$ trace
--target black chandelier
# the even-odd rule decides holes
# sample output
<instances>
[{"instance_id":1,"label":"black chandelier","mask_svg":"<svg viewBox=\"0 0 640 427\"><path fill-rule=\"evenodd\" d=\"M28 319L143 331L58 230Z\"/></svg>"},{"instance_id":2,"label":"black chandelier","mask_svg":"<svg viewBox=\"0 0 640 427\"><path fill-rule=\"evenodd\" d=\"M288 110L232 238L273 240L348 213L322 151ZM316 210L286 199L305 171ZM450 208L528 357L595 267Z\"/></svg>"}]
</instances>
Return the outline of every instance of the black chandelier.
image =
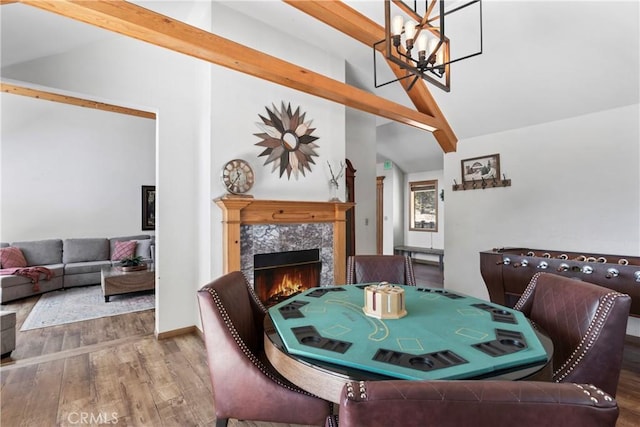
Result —
<instances>
[{"instance_id":1,"label":"black chandelier","mask_svg":"<svg viewBox=\"0 0 640 427\"><path fill-rule=\"evenodd\" d=\"M376 88L408 78L414 77L406 90L410 90L419 78L426 80L446 92L450 92L450 64L482 54L482 7L481 0L464 1L444 0L424 0L424 6L415 0L412 7L401 0L385 0L385 39L373 44L374 58L374 83ZM453 18L464 31L454 37L461 37L469 27L477 28L479 35L479 50L473 50L457 49L455 59L452 51L451 32L445 32L445 16L449 24ZM383 83L378 82L376 58L377 52L381 50L387 60L407 71L405 75ZM476 11L479 20L469 25L468 14ZM455 19L465 14L466 21ZM461 40L455 39L456 46L460 46ZM393 18L391 8L392 4L395 8Z\"/></svg>"}]
</instances>

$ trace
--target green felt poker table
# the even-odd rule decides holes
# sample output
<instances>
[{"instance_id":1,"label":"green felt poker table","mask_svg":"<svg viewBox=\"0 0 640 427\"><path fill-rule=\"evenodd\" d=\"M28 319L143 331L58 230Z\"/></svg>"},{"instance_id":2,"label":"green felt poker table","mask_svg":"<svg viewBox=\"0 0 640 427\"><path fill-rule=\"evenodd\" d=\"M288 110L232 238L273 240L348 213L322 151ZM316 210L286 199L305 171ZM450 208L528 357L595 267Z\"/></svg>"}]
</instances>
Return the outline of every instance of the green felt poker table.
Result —
<instances>
[{"instance_id":1,"label":"green felt poker table","mask_svg":"<svg viewBox=\"0 0 640 427\"><path fill-rule=\"evenodd\" d=\"M403 286L407 315L398 319L380 319L364 314L364 289L367 284L312 288L271 307L265 319L265 350L270 361L285 377L304 389L331 401L336 401L342 384L348 380L394 379L421 380L485 379L550 379L553 347L550 340L533 326L521 312L469 296L440 289Z\"/></svg>"}]
</instances>

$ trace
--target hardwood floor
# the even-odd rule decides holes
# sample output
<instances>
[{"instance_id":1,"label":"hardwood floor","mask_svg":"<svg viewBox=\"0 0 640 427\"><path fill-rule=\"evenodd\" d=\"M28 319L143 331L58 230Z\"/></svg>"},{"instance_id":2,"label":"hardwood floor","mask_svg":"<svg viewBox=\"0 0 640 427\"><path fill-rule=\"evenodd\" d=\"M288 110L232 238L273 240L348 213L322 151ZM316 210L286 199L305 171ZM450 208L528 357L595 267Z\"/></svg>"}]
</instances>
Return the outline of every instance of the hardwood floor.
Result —
<instances>
[{"instance_id":1,"label":"hardwood floor","mask_svg":"<svg viewBox=\"0 0 640 427\"><path fill-rule=\"evenodd\" d=\"M414 261L413 265L415 278L416 278L416 285L429 287L436 288L443 288L443 273L438 266L432 264L428 264Z\"/></svg>"},{"instance_id":2,"label":"hardwood floor","mask_svg":"<svg viewBox=\"0 0 640 427\"><path fill-rule=\"evenodd\" d=\"M10 359L3 359L0 369L1 385L0 425L9 427L20 426L66 426L112 424L127 426L198 426L213 425L215 421L210 381L206 364L204 344L197 334L184 335L157 341L153 335L154 315L153 310L22 332L18 331L38 297L34 297L1 306L2 310L17 311L17 346ZM620 407L619 427L637 426L640 418L640 339L632 338L625 345L624 359L617 399ZM418 265L414 266L418 284L436 287L442 286L442 276L437 267ZM231 421L230 426L270 427L277 424Z\"/></svg>"}]
</instances>

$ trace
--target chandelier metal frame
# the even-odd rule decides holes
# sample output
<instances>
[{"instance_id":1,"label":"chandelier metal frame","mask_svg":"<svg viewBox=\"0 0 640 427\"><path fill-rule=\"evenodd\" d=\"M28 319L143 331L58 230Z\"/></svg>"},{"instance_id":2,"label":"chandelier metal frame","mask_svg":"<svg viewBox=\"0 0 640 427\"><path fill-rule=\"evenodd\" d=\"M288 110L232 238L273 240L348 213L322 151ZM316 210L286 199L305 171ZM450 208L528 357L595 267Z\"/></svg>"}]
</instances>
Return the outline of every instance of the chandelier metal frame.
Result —
<instances>
[{"instance_id":1,"label":"chandelier metal frame","mask_svg":"<svg viewBox=\"0 0 640 427\"><path fill-rule=\"evenodd\" d=\"M446 92L450 92L450 64L482 54L482 0L472 0L464 3L448 11L445 10L445 0L424 0L425 6L425 12L423 17L418 12L418 0L413 0L413 8L401 0L385 0L385 39L373 44L374 66L374 86L378 88L402 80L413 77L413 81L407 86L407 90L411 89L420 77ZM480 30L479 39L480 47L478 52L471 53L459 58L452 59L450 49L451 42L445 32L445 17L477 3L479 7L479 26ZM407 75L385 82L378 82L376 56L380 50L386 59L407 71ZM415 21L415 33L409 38L411 27L408 34L405 26L402 30L400 35L395 28L395 35L392 27L397 24L392 20L400 18L391 16L391 2L407 15L410 21ZM423 31L430 39L429 44L419 40ZM384 44L383 50L379 49L381 44ZM404 46L401 40L404 36Z\"/></svg>"}]
</instances>

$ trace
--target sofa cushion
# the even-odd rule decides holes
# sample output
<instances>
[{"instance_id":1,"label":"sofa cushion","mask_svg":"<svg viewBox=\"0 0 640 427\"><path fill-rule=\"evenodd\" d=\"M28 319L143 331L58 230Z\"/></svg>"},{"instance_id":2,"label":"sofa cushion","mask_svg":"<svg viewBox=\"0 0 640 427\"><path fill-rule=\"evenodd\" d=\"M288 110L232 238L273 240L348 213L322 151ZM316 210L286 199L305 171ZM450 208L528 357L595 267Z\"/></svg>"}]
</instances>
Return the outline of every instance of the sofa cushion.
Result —
<instances>
[{"instance_id":1,"label":"sofa cushion","mask_svg":"<svg viewBox=\"0 0 640 427\"><path fill-rule=\"evenodd\" d=\"M62 240L58 239L51 239L47 240L28 241L18 242L12 242L11 246L20 248L27 262L27 266L45 266L49 264L58 264L62 263Z\"/></svg>"},{"instance_id":2,"label":"sofa cushion","mask_svg":"<svg viewBox=\"0 0 640 427\"><path fill-rule=\"evenodd\" d=\"M111 267L111 262L108 260L100 260L98 261L81 262L75 263L65 264L64 271L65 275L81 274L90 273L95 273L100 272L102 268L107 266Z\"/></svg>"},{"instance_id":3,"label":"sofa cushion","mask_svg":"<svg viewBox=\"0 0 640 427\"><path fill-rule=\"evenodd\" d=\"M140 256L144 259L151 259L151 252L150 248L152 243L151 239L146 239L142 240L136 240L136 247L135 254L136 256Z\"/></svg>"},{"instance_id":4,"label":"sofa cushion","mask_svg":"<svg viewBox=\"0 0 640 427\"><path fill-rule=\"evenodd\" d=\"M116 241L115 244L114 249L111 256L111 261L116 261L133 256L135 253L136 247L136 243L135 239L130 241Z\"/></svg>"},{"instance_id":5,"label":"sofa cushion","mask_svg":"<svg viewBox=\"0 0 640 427\"><path fill-rule=\"evenodd\" d=\"M19 268L27 266L27 262L22 252L19 248L15 247L5 247L0 249L0 268Z\"/></svg>"},{"instance_id":6,"label":"sofa cushion","mask_svg":"<svg viewBox=\"0 0 640 427\"><path fill-rule=\"evenodd\" d=\"M151 236L147 234L145 235L135 235L129 236L113 237L109 239L110 243L110 253L113 254L115 247L115 242L120 241L142 240L149 239Z\"/></svg>"},{"instance_id":7,"label":"sofa cushion","mask_svg":"<svg viewBox=\"0 0 640 427\"><path fill-rule=\"evenodd\" d=\"M31 279L25 276L11 275L5 276L0 276L0 287L5 288L24 284L31 283ZM47 268L51 271L51 280L63 276L64 268L64 264L56 264L54 265L43 265ZM40 274L40 286L49 282L46 280L45 274Z\"/></svg>"},{"instance_id":8,"label":"sofa cushion","mask_svg":"<svg viewBox=\"0 0 640 427\"><path fill-rule=\"evenodd\" d=\"M65 263L85 262L105 260L109 260L109 241L105 238L74 238L70 239L65 239L63 243L63 262Z\"/></svg>"}]
</instances>

